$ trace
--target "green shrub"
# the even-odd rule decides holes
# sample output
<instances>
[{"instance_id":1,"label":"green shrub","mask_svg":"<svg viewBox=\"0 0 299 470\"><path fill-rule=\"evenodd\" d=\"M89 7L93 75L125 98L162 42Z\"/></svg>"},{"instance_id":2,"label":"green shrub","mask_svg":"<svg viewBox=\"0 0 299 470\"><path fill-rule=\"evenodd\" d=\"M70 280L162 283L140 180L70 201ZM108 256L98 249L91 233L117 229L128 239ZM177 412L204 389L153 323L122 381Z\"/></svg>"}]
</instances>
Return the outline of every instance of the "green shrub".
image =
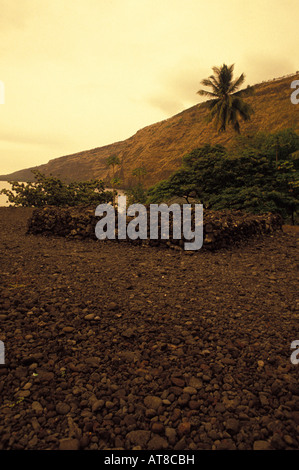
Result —
<instances>
[{"instance_id":1,"label":"green shrub","mask_svg":"<svg viewBox=\"0 0 299 470\"><path fill-rule=\"evenodd\" d=\"M34 170L32 172L35 176L35 181L26 183L14 182L10 182L11 186L11 190L5 189L1 190L0 193L7 196L9 202L16 206L31 207L41 207L49 205L58 206L96 205L103 203L111 202L113 198L112 192L105 191L104 182L97 180L92 180L84 182L72 182L68 184L63 182L59 179L51 176L47 177L38 171Z\"/></svg>"},{"instance_id":2,"label":"green shrub","mask_svg":"<svg viewBox=\"0 0 299 470\"><path fill-rule=\"evenodd\" d=\"M139 183L134 186L133 186L126 191L126 195L128 199L127 201L128 205L134 204L137 203L141 204L145 204L147 199L147 192L144 187L142 183Z\"/></svg>"},{"instance_id":3,"label":"green shrub","mask_svg":"<svg viewBox=\"0 0 299 470\"><path fill-rule=\"evenodd\" d=\"M299 136L292 130L286 130L273 134L260 134L250 137L240 137L233 151L228 152L222 145L206 145L191 152L183 157L181 168L174 173L166 180L160 182L148 190L148 203L158 203L165 202L174 197L183 197L188 202L191 197L208 208L218 210L233 208L249 212L258 213L272 212L281 214L284 219L290 218L294 224L295 214L299 209Z\"/></svg>"}]
</instances>

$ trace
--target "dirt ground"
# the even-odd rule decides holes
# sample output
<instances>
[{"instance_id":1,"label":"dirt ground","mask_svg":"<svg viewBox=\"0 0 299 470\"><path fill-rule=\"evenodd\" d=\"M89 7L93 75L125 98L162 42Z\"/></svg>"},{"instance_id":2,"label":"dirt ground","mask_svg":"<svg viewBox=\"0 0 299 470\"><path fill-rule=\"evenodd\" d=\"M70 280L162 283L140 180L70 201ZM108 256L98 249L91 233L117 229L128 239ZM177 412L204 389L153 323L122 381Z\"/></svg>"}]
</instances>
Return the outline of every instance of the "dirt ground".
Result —
<instances>
[{"instance_id":1,"label":"dirt ground","mask_svg":"<svg viewBox=\"0 0 299 470\"><path fill-rule=\"evenodd\" d=\"M0 338L5 344L5 364L0 367L0 449L87 449L150 449L200 450L205 449L299 449L299 364L291 363L291 342L299 340L298 321L299 312L298 281L298 231L291 227L236 248L214 252L200 251L194 254L150 247L130 246L126 243L70 240L26 234L26 223L32 209L20 208L0 208L1 283L0 312Z\"/></svg>"}]
</instances>

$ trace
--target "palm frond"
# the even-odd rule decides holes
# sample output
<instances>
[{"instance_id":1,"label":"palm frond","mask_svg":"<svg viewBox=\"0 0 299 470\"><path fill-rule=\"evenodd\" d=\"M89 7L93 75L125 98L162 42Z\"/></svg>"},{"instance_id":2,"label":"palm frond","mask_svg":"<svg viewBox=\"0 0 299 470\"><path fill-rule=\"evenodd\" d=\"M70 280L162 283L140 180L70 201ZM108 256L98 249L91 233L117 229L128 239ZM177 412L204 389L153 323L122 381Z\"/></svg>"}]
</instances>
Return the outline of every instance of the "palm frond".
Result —
<instances>
[{"instance_id":1,"label":"palm frond","mask_svg":"<svg viewBox=\"0 0 299 470\"><path fill-rule=\"evenodd\" d=\"M211 92L204 90L200 90L196 93L202 96L207 96L212 97L210 96L214 97L218 97L218 95L212 92Z\"/></svg>"},{"instance_id":2,"label":"palm frond","mask_svg":"<svg viewBox=\"0 0 299 470\"><path fill-rule=\"evenodd\" d=\"M244 82L245 80L245 75L243 74L241 74L240 77L232 82L229 89L229 92L232 93L236 92Z\"/></svg>"},{"instance_id":3,"label":"palm frond","mask_svg":"<svg viewBox=\"0 0 299 470\"><path fill-rule=\"evenodd\" d=\"M209 102L209 106L210 112L208 116L208 121L214 120L214 123L219 132L224 132L229 124L231 125L237 133L240 133L240 125L239 120L240 118L246 121L250 119L253 111L250 105L242 100L242 96L248 96L252 95L254 91L252 87L248 87L244 90L239 90L245 80L245 75L242 73L237 79L233 79L234 64L228 66L224 64L220 67L212 67L214 74L209 76L209 78L201 80L201 84L211 89L209 90L199 90L197 93L202 96L206 96L213 99Z\"/></svg>"}]
</instances>

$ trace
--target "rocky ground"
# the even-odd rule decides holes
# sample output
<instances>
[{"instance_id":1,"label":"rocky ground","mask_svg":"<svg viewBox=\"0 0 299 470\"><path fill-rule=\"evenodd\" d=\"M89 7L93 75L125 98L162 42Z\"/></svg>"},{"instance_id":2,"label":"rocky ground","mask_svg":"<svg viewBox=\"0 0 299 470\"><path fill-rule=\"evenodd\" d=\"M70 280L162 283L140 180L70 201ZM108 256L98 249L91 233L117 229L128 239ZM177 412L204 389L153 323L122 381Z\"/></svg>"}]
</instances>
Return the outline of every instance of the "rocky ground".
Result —
<instances>
[{"instance_id":1,"label":"rocky ground","mask_svg":"<svg viewBox=\"0 0 299 470\"><path fill-rule=\"evenodd\" d=\"M206 449L299 449L299 366L291 363L291 342L299 340L298 321L298 231L286 230L255 240L244 246L216 252L189 253L110 242L70 240L26 234L26 223L32 209L0 208L1 279L0 316L0 338L5 344L6 364L0 368L0 449L150 449L200 450Z\"/></svg>"}]
</instances>

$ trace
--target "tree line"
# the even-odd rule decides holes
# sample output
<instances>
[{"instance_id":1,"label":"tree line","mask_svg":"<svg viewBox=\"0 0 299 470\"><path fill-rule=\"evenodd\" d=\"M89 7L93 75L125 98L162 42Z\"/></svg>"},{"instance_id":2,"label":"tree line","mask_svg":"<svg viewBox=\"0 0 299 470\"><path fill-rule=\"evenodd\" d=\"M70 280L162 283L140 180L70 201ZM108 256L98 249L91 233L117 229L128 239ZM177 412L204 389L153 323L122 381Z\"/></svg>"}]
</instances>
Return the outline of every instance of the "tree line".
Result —
<instances>
[{"instance_id":1,"label":"tree line","mask_svg":"<svg viewBox=\"0 0 299 470\"><path fill-rule=\"evenodd\" d=\"M206 145L194 150L183 157L182 166L167 179L162 181L150 188L147 194L148 203L158 203L170 201L176 198L183 198L188 204L190 201L202 203L205 208L217 210L233 209L256 213L274 212L281 214L284 219L290 218L293 224L299 208L299 135L290 128L273 134L259 133L252 136L239 136L233 149L229 150L221 145Z\"/></svg>"},{"instance_id":2,"label":"tree line","mask_svg":"<svg viewBox=\"0 0 299 470\"><path fill-rule=\"evenodd\" d=\"M233 78L234 66L224 64L220 67L213 67L213 74L200 82L208 89L200 89L197 94L210 98L208 104L210 111L207 117L207 122L213 121L219 133L225 132L230 125L236 131L234 145L230 150L220 145L205 145L192 151L183 157L181 167L166 180L161 181L149 189L145 189L144 181L148 171L142 166L135 168L131 174L135 182L126 191L129 205L136 202L145 204L167 202L177 198L183 198L187 203L191 201L202 203L204 207L216 210L233 209L256 213L269 212L279 213L286 219L290 218L294 224L299 208L299 135L292 129L287 129L274 133L259 132L250 136L242 136L240 120L247 121L251 119L254 110L244 99L254 93L253 86L240 90L245 80L245 75L241 74L237 79ZM123 183L117 173L117 168L123 164L117 155L111 155L106 162L107 166L113 170L109 182L112 190L106 191L104 182L100 180L93 180L86 182L74 182L67 184L52 176L48 177L36 171L34 172L36 181L32 183L11 182L12 190L3 189L0 193L8 195L8 201L15 205L28 206L98 204L107 202L116 203L117 188Z\"/></svg>"}]
</instances>

